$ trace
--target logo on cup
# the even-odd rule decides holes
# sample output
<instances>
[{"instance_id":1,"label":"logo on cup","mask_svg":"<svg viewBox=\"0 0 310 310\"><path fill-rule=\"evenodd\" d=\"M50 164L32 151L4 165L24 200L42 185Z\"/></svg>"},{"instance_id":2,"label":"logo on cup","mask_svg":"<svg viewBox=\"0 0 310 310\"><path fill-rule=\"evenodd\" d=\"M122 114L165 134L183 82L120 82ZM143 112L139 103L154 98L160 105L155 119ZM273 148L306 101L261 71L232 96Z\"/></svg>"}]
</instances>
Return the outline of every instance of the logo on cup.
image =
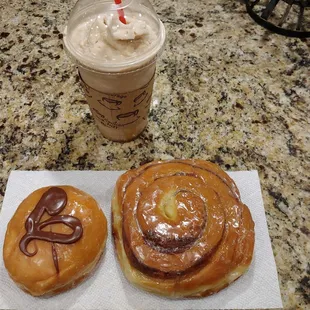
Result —
<instances>
[{"instance_id":1,"label":"logo on cup","mask_svg":"<svg viewBox=\"0 0 310 310\"><path fill-rule=\"evenodd\" d=\"M98 103L105 107L106 109L113 110L120 110L119 105L123 104L122 103L122 101L108 98L104 97L102 97L101 100L98 100Z\"/></svg>"},{"instance_id":2,"label":"logo on cup","mask_svg":"<svg viewBox=\"0 0 310 310\"><path fill-rule=\"evenodd\" d=\"M135 107L141 104L147 96L149 94L145 91L144 91L134 99L135 105L134 103L134 107Z\"/></svg>"},{"instance_id":3,"label":"logo on cup","mask_svg":"<svg viewBox=\"0 0 310 310\"><path fill-rule=\"evenodd\" d=\"M127 118L138 115L139 111L138 108L137 110L130 112L117 115L116 118L119 120L126 118Z\"/></svg>"}]
</instances>

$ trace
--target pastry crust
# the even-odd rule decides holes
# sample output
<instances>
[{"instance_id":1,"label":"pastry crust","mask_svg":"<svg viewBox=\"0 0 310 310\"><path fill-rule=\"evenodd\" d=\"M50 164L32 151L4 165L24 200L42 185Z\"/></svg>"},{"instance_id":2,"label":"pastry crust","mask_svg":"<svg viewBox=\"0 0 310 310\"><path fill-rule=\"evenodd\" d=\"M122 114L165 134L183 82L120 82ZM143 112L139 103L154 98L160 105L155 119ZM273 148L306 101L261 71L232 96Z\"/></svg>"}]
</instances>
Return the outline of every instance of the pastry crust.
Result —
<instances>
[{"instance_id":1,"label":"pastry crust","mask_svg":"<svg viewBox=\"0 0 310 310\"><path fill-rule=\"evenodd\" d=\"M127 172L118 179L112 200L112 228L116 253L123 272L130 282L148 291L173 298L186 297L201 297L210 295L221 290L240 277L248 268L251 262L254 248L254 224L248 207L241 202L239 192L233 180L215 164L201 160L174 160L162 162L153 162Z\"/></svg>"},{"instance_id":2,"label":"pastry crust","mask_svg":"<svg viewBox=\"0 0 310 310\"><path fill-rule=\"evenodd\" d=\"M5 266L10 276L18 286L26 292L34 296L49 295L54 295L74 287L91 273L98 262L102 254L105 247L107 236L107 223L106 218L94 198L78 189L71 186L57 186L57 188L63 189L67 195L67 203L65 208L58 214L75 217L80 221L83 230L82 237L76 242L69 244L62 244L49 242L41 240L32 240L28 246L28 252L34 252L37 248L37 253L32 256L28 256L23 253L19 246L21 239L26 233L25 222L41 198L51 187L40 188L29 195L20 205L12 218L8 224L4 242L3 255ZM43 228L42 231L51 231L54 233L67 235L72 233L72 229L61 223L57 223ZM53 243L57 255L59 272L57 272L53 258L52 247ZM41 222L51 218L51 216L45 212L40 221Z\"/></svg>"}]
</instances>

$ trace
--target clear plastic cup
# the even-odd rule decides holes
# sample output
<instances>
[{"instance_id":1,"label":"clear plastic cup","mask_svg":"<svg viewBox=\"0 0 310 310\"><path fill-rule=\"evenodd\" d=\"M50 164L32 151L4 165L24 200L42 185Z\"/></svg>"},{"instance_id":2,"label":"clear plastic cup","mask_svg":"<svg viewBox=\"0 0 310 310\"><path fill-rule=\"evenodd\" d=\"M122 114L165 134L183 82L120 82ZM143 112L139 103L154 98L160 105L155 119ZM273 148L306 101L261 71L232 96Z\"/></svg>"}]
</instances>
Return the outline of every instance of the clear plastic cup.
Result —
<instances>
[{"instance_id":1,"label":"clear plastic cup","mask_svg":"<svg viewBox=\"0 0 310 310\"><path fill-rule=\"evenodd\" d=\"M64 43L67 52L77 65L84 92L96 123L103 136L114 141L129 141L135 138L143 131L147 124L152 94L157 59L162 53L165 40L165 29L148 0L123 0L121 5L117 5L112 1L105 0L101 1L79 0L73 9L64 32ZM120 16L126 19L126 25L120 20Z\"/></svg>"}]
</instances>

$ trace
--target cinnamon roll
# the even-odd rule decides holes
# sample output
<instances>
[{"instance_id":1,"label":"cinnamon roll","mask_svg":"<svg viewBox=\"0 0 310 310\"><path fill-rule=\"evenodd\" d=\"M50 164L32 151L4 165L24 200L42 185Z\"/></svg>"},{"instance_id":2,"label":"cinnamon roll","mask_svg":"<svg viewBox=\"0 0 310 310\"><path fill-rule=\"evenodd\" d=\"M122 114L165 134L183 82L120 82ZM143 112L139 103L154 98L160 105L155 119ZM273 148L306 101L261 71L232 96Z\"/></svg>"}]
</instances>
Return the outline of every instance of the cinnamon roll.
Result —
<instances>
[{"instance_id":1,"label":"cinnamon roll","mask_svg":"<svg viewBox=\"0 0 310 310\"><path fill-rule=\"evenodd\" d=\"M153 162L127 172L121 176L117 181L112 201L112 228L116 253L123 272L130 282L150 292L175 298L182 297L200 297L207 296L221 290L240 277L248 268L251 262L254 248L254 224L248 207L241 202L239 190L232 179L215 164L201 160L172 160L164 162Z\"/></svg>"},{"instance_id":2,"label":"cinnamon roll","mask_svg":"<svg viewBox=\"0 0 310 310\"><path fill-rule=\"evenodd\" d=\"M54 295L74 287L91 273L98 262L105 247L107 235L107 223L106 218L94 198L78 189L70 186L58 186L41 188L33 192L21 203L8 225L5 237L3 252L4 264L10 276L18 286L26 292L34 296L49 295Z\"/></svg>"}]
</instances>

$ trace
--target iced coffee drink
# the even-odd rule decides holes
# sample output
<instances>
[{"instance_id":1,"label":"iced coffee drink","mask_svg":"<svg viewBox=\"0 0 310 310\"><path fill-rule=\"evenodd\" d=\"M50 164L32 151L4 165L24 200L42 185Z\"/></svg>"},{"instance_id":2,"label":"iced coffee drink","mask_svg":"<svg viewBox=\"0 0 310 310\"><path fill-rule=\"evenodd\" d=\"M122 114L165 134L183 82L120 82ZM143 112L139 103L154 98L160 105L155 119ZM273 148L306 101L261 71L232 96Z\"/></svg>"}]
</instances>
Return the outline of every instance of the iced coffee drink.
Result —
<instances>
[{"instance_id":1,"label":"iced coffee drink","mask_svg":"<svg viewBox=\"0 0 310 310\"><path fill-rule=\"evenodd\" d=\"M147 125L147 118L150 107L157 59L162 51L165 39L165 31L162 23L158 18L149 2L136 0L127 1L123 0L121 5L116 5L110 1L82 1L78 2L72 13L65 31L64 41L67 51L77 64L82 85L93 116L101 132L106 138L116 141L130 141L139 135Z\"/></svg>"}]
</instances>

